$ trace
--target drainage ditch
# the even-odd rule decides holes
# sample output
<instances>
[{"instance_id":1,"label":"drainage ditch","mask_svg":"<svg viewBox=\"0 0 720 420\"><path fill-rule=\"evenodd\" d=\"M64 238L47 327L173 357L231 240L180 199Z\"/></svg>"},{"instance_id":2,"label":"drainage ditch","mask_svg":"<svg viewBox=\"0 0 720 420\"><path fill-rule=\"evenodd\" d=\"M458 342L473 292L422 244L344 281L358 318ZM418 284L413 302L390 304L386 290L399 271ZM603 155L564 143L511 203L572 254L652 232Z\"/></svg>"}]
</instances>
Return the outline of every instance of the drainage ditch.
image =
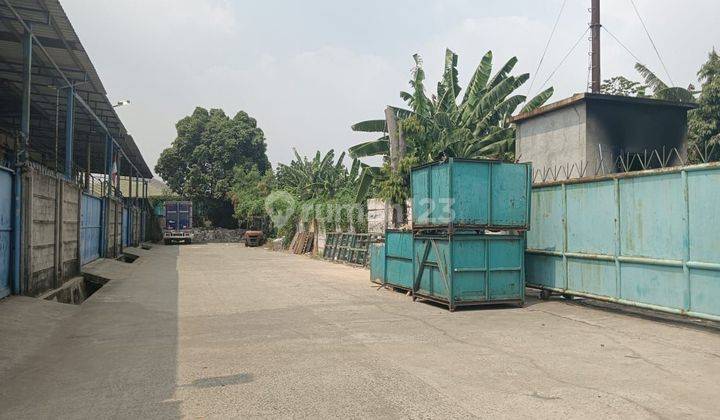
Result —
<instances>
[{"instance_id":1,"label":"drainage ditch","mask_svg":"<svg viewBox=\"0 0 720 420\"><path fill-rule=\"evenodd\" d=\"M139 256L132 254L127 253L123 253L122 255L117 258L117 260L123 262L128 263L132 263L136 261L139 257Z\"/></svg>"},{"instance_id":2,"label":"drainage ditch","mask_svg":"<svg viewBox=\"0 0 720 420\"><path fill-rule=\"evenodd\" d=\"M87 273L82 273L81 275L68 281L61 287L51 291L39 297L42 299L68 304L80 305L101 288L108 283L110 279ZM136 255L125 253L116 259L125 263L133 263L140 257Z\"/></svg>"},{"instance_id":3,"label":"drainage ditch","mask_svg":"<svg viewBox=\"0 0 720 420\"><path fill-rule=\"evenodd\" d=\"M80 305L88 298L107 283L109 279L85 273L82 276L76 277L67 282L60 288L52 291L41 297L46 300L55 301L60 303Z\"/></svg>"}]
</instances>

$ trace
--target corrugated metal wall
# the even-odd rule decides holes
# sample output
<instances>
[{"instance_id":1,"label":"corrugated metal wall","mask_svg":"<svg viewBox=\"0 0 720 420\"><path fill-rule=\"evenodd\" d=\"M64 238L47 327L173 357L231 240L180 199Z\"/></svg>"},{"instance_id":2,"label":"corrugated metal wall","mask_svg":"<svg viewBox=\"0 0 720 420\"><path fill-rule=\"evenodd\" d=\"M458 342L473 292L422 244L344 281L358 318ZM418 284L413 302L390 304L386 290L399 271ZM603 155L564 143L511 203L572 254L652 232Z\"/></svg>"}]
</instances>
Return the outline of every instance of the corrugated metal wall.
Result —
<instances>
[{"instance_id":1,"label":"corrugated metal wall","mask_svg":"<svg viewBox=\"0 0 720 420\"><path fill-rule=\"evenodd\" d=\"M534 186L532 196L531 229L528 233L527 284L571 294L594 297L626 304L720 320L720 224L717 220L720 213L720 165L716 163L689 167L621 174L589 180L576 180Z\"/></svg>"},{"instance_id":2,"label":"corrugated metal wall","mask_svg":"<svg viewBox=\"0 0 720 420\"><path fill-rule=\"evenodd\" d=\"M102 226L102 199L86 194L82 194L81 235L81 264L86 264L95 260L100 257L101 226Z\"/></svg>"}]
</instances>

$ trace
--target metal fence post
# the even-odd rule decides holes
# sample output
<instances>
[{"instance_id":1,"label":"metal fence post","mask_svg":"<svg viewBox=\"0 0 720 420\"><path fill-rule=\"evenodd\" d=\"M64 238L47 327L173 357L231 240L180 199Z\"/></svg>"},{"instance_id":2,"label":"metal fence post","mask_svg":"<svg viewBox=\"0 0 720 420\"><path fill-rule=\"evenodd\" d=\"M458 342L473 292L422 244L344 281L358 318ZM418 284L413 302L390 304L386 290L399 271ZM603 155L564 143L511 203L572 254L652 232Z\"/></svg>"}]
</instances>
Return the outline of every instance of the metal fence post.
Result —
<instances>
[{"instance_id":1,"label":"metal fence post","mask_svg":"<svg viewBox=\"0 0 720 420\"><path fill-rule=\"evenodd\" d=\"M688 262L690 259L690 221L689 198L689 184L687 170L682 170L681 173L684 205L683 209L685 222L683 236L684 234L683 243L684 253L682 266L686 281L686 294L685 307L688 312L691 311L692 305L692 295L690 273Z\"/></svg>"}]
</instances>

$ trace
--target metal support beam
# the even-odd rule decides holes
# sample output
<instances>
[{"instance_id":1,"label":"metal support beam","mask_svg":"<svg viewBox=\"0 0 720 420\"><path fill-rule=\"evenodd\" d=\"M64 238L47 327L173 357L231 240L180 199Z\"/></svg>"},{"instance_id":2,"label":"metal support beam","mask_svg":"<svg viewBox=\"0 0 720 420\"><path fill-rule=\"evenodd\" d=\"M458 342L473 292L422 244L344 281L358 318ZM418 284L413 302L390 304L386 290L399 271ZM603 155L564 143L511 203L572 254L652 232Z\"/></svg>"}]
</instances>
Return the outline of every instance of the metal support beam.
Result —
<instances>
[{"instance_id":1,"label":"metal support beam","mask_svg":"<svg viewBox=\"0 0 720 420\"><path fill-rule=\"evenodd\" d=\"M139 190L139 186L140 174L138 173L136 173L135 184L135 200L137 203L139 196L140 198Z\"/></svg>"},{"instance_id":2,"label":"metal support beam","mask_svg":"<svg viewBox=\"0 0 720 420\"><path fill-rule=\"evenodd\" d=\"M147 191L148 181L143 178L143 201L142 206L141 237L141 241L144 242L146 237L147 215L149 204L146 200L147 198Z\"/></svg>"},{"instance_id":3,"label":"metal support beam","mask_svg":"<svg viewBox=\"0 0 720 420\"><path fill-rule=\"evenodd\" d=\"M13 270L13 291L16 295L22 293L20 277L22 273L20 269L22 250L22 214L21 209L22 187L22 167L25 165L30 135L32 67L33 37L31 27L27 26L22 40L23 60L23 80L21 122L21 138L15 153L15 171L13 179Z\"/></svg>"},{"instance_id":4,"label":"metal support beam","mask_svg":"<svg viewBox=\"0 0 720 420\"><path fill-rule=\"evenodd\" d=\"M113 186L115 190L115 197L119 196L121 193L121 185L120 181L121 165L122 161L120 153L122 150L119 146L114 146L115 166L115 174L116 178Z\"/></svg>"},{"instance_id":5,"label":"metal support beam","mask_svg":"<svg viewBox=\"0 0 720 420\"><path fill-rule=\"evenodd\" d=\"M67 87L66 106L65 145L65 175L68 179L72 179L73 159L73 147L74 125L74 98L75 90L73 86Z\"/></svg>"},{"instance_id":6,"label":"metal support beam","mask_svg":"<svg viewBox=\"0 0 720 420\"><path fill-rule=\"evenodd\" d=\"M85 189L87 193L92 193L91 184L91 156L92 146L89 138L86 144L86 156L85 179Z\"/></svg>"},{"instance_id":7,"label":"metal support beam","mask_svg":"<svg viewBox=\"0 0 720 420\"><path fill-rule=\"evenodd\" d=\"M128 198L130 198L131 199L133 195L133 171L131 168L128 177Z\"/></svg>"},{"instance_id":8,"label":"metal support beam","mask_svg":"<svg viewBox=\"0 0 720 420\"><path fill-rule=\"evenodd\" d=\"M22 136L21 143L21 160L25 158L24 154L27 153L27 148L29 140L30 132L31 99L32 77L32 54L33 46L32 33L27 29L22 41L23 59L23 79L22 98L21 121L21 132Z\"/></svg>"},{"instance_id":9,"label":"metal support beam","mask_svg":"<svg viewBox=\"0 0 720 420\"><path fill-rule=\"evenodd\" d=\"M101 235L101 243L100 256L105 258L107 254L108 244L109 215L110 201L111 181L112 161L113 157L112 148L112 139L110 135L106 133L105 138L105 168L104 173L107 182L105 183L104 196L102 200Z\"/></svg>"}]
</instances>

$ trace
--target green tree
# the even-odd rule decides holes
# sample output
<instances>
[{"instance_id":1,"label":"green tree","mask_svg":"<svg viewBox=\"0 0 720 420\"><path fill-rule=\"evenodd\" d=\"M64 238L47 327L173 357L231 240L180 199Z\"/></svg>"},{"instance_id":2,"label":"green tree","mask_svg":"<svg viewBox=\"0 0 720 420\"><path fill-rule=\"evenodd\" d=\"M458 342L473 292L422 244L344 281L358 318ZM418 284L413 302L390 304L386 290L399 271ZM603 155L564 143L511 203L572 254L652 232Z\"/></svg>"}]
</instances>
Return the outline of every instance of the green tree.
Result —
<instances>
[{"instance_id":1,"label":"green tree","mask_svg":"<svg viewBox=\"0 0 720 420\"><path fill-rule=\"evenodd\" d=\"M246 169L242 166L236 166L234 180L230 195L234 208L234 215L240 226L249 229L260 229L267 224L263 223L257 223L258 220L262 221L266 220L267 216L265 206L265 200L274 188L275 182L274 174L271 170L267 170L263 175L254 165L250 170Z\"/></svg>"},{"instance_id":2,"label":"green tree","mask_svg":"<svg viewBox=\"0 0 720 420\"><path fill-rule=\"evenodd\" d=\"M622 96L637 97L644 97L646 94L647 86L639 82L633 81L628 79L623 76L617 76L604 80L601 86L601 92L605 94Z\"/></svg>"},{"instance_id":3,"label":"green tree","mask_svg":"<svg viewBox=\"0 0 720 420\"><path fill-rule=\"evenodd\" d=\"M262 174L271 167L266 154L266 145L263 131L257 127L256 121L241 110L231 119L220 109L207 110L198 106L192 114L182 119L176 124L177 136L170 147L163 151L156 166L155 170L165 181L172 191L193 201L198 212L208 218L215 226L226 227L235 227L238 223L233 216L234 210L228 194L233 183L235 167L239 166L250 170L254 165Z\"/></svg>"},{"instance_id":4,"label":"green tree","mask_svg":"<svg viewBox=\"0 0 720 420\"><path fill-rule=\"evenodd\" d=\"M707 62L701 67L697 74L701 84L701 91L698 102L698 108L691 112L689 122L690 141L692 146L697 146L691 148L691 157L695 163L704 160L720 160L720 57L714 49L709 54Z\"/></svg>"},{"instance_id":5,"label":"green tree","mask_svg":"<svg viewBox=\"0 0 720 420\"><path fill-rule=\"evenodd\" d=\"M332 230L336 228L347 229L352 222L356 230L362 230L367 222L356 214L352 215L347 211L351 208L355 208L355 194L359 186L361 165L358 160L354 160L349 170L344 166L345 153L342 153L336 161L334 151L330 150L324 156L318 151L312 159L299 155L295 150L295 158L288 164L279 164L276 173L276 189L287 192L297 199L299 210L291 221L280 229L280 233L289 241L295 233L295 223L299 220L316 228L321 226L328 230Z\"/></svg>"},{"instance_id":6,"label":"green tree","mask_svg":"<svg viewBox=\"0 0 720 420\"><path fill-rule=\"evenodd\" d=\"M351 175L345 167L343 162L345 155L344 151L335 162L335 150L330 150L324 156L318 150L312 160L300 155L294 150L295 158L288 164L279 164L276 175L278 188L288 191L302 201L320 197L333 197L341 190L347 187L348 182L352 182ZM354 162L352 171L357 172L359 163Z\"/></svg>"}]
</instances>

